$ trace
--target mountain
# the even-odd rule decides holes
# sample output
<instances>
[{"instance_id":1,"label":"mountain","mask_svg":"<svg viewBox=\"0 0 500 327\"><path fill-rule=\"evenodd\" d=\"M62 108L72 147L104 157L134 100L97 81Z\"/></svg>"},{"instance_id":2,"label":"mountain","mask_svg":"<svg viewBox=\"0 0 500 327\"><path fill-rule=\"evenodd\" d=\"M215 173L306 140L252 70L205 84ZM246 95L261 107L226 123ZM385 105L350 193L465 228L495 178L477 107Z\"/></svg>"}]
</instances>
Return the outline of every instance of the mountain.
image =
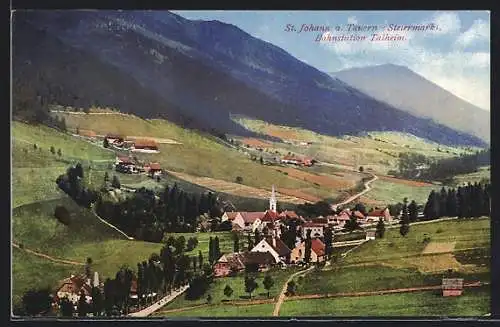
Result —
<instances>
[{"instance_id":1,"label":"mountain","mask_svg":"<svg viewBox=\"0 0 500 327\"><path fill-rule=\"evenodd\" d=\"M163 116L184 126L248 136L250 132L231 120L230 114L238 114L278 124L301 127L332 136L362 132L391 130L406 132L444 144L484 145L483 141L476 137L410 114L373 98L340 81L298 60L280 48L256 38L234 26L216 21L204 21L188 20L169 12L149 11L88 11L16 11L13 26L13 77L21 86L14 89L14 99L27 88L51 101L66 105L97 103L117 107L121 110L145 117Z\"/></svg>"},{"instance_id":2,"label":"mountain","mask_svg":"<svg viewBox=\"0 0 500 327\"><path fill-rule=\"evenodd\" d=\"M419 117L426 117L451 128L469 133L489 142L490 138L490 113L461 99L437 85L414 72L406 67L392 64L349 69L330 74L333 76L377 99Z\"/></svg>"}]
</instances>

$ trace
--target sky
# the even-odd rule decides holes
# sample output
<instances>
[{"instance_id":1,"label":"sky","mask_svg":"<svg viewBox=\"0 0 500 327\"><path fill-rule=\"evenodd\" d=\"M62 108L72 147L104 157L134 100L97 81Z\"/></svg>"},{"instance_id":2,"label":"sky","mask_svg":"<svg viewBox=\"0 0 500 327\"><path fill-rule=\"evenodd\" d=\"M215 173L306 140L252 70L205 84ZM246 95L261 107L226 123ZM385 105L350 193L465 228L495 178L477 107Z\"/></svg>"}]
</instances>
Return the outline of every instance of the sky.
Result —
<instances>
[{"instance_id":1,"label":"sky","mask_svg":"<svg viewBox=\"0 0 500 327\"><path fill-rule=\"evenodd\" d=\"M300 60L320 70L328 73L350 68L369 66L391 63L405 66L461 98L485 110L490 110L490 15L488 11L454 11L450 12L436 11L171 11L189 19L216 20L235 25L251 35L280 47ZM371 41L374 31L347 31L347 24L377 26L376 34L386 34L390 36L403 36L405 40L393 41ZM390 31L384 30L392 24L405 25L426 24L432 23L439 28L433 31ZM319 36L336 36L343 35L366 36L365 41L343 41L335 42L314 40ZM330 31L300 31L302 24L329 27ZM286 31L288 23L294 25L295 31ZM334 26L339 26L343 31L336 31Z\"/></svg>"}]
</instances>

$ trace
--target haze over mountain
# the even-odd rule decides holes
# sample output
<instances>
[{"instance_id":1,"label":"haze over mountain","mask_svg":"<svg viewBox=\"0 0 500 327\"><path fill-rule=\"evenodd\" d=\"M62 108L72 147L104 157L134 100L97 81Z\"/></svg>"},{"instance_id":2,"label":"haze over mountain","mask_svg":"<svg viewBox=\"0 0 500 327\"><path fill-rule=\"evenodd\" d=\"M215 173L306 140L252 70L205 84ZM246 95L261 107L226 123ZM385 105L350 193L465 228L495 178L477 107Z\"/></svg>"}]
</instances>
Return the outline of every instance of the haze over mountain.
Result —
<instances>
[{"instance_id":1,"label":"haze over mountain","mask_svg":"<svg viewBox=\"0 0 500 327\"><path fill-rule=\"evenodd\" d=\"M251 133L231 120L230 114L239 114L278 124L301 127L329 135L353 134L368 131L397 131L406 132L444 144L484 145L483 141L476 137L410 114L373 98L340 81L298 60L282 49L249 35L235 26L215 21L191 21L169 12L147 11L32 11L18 12L14 15L13 38L13 75L15 84L14 99L28 89L54 103L83 106L96 103L116 107L125 112L131 112L143 117L162 116L185 126L243 135Z\"/></svg>"},{"instance_id":2,"label":"haze over mountain","mask_svg":"<svg viewBox=\"0 0 500 327\"><path fill-rule=\"evenodd\" d=\"M348 69L331 74L355 88L381 101L420 117L428 117L443 125L475 135L489 142L490 138L490 113L458 97L416 73L406 67L392 64Z\"/></svg>"}]
</instances>

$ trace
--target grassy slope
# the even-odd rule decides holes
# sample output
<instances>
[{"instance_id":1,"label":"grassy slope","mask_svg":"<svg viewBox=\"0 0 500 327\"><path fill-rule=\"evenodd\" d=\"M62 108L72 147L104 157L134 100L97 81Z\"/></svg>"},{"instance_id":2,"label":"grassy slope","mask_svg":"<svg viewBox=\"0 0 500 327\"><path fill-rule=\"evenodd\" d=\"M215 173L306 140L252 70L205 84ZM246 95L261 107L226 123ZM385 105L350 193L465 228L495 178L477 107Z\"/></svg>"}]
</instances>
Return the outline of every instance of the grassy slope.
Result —
<instances>
[{"instance_id":1,"label":"grassy slope","mask_svg":"<svg viewBox=\"0 0 500 327\"><path fill-rule=\"evenodd\" d=\"M487 166L485 167L480 167L478 171L473 173L460 175L455 176L453 182L453 186L459 186L469 182L473 183L477 182L481 182L484 180L490 180L491 182L491 166Z\"/></svg>"},{"instance_id":2,"label":"grassy slope","mask_svg":"<svg viewBox=\"0 0 500 327\"><path fill-rule=\"evenodd\" d=\"M466 289L461 297L442 297L439 291L432 291L413 293L408 293L373 296L299 300L289 301L285 301L282 306L280 312L280 316L368 316L452 316L456 317L477 316L483 316L490 311L490 290L488 286L478 289Z\"/></svg>"},{"instance_id":3,"label":"grassy slope","mask_svg":"<svg viewBox=\"0 0 500 327\"><path fill-rule=\"evenodd\" d=\"M400 202L402 203L405 197L409 199L409 201L414 200L419 204L425 204L431 191L434 190L440 190L441 186L436 185L422 186L412 186L401 183L378 179L371 184L372 190L364 195L365 197L371 200L387 204L391 204Z\"/></svg>"},{"instance_id":4,"label":"grassy slope","mask_svg":"<svg viewBox=\"0 0 500 327\"><path fill-rule=\"evenodd\" d=\"M261 133L293 140L307 141L314 142L310 147L304 147L278 143L274 143L272 150L285 153L289 151L305 155L313 156L322 161L352 166L356 163L367 168L371 168L380 173L385 173L390 169L396 169L399 153L409 151L423 154L430 157L444 158L460 154L470 150L449 147L440 145L408 134L392 132L370 132L364 137L346 136L337 138L322 135L306 130L284 126L272 125L262 121L242 118L238 118L237 121L248 129Z\"/></svg>"},{"instance_id":5,"label":"grassy slope","mask_svg":"<svg viewBox=\"0 0 500 327\"><path fill-rule=\"evenodd\" d=\"M144 120L134 116L126 115L107 115L103 116L58 114L65 117L68 127L94 130L97 134L118 133L126 135L157 137L173 139L183 144L177 145L159 144L160 154L136 154L139 157L160 162L163 167L176 171L183 172L199 176L206 176L233 182L237 176L243 177L243 183L257 187L266 187L270 180L282 187L298 188L310 186L309 184L286 177L270 168L251 161L239 152L227 148L216 142L193 131L186 130L164 120ZM129 131L133 125L133 132Z\"/></svg>"}]
</instances>

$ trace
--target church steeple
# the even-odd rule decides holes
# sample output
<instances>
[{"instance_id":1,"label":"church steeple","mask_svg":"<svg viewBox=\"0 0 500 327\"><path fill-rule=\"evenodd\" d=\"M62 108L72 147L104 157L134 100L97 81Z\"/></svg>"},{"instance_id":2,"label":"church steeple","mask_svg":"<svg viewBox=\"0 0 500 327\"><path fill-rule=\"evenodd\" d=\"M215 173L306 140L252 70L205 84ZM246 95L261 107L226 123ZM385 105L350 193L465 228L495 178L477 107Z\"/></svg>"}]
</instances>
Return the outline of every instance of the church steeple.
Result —
<instances>
[{"instance_id":1,"label":"church steeple","mask_svg":"<svg viewBox=\"0 0 500 327\"><path fill-rule=\"evenodd\" d=\"M269 202L270 205L269 210L273 212L276 212L277 208L277 201L276 199L275 188L273 184L272 189L272 194L270 199Z\"/></svg>"}]
</instances>

